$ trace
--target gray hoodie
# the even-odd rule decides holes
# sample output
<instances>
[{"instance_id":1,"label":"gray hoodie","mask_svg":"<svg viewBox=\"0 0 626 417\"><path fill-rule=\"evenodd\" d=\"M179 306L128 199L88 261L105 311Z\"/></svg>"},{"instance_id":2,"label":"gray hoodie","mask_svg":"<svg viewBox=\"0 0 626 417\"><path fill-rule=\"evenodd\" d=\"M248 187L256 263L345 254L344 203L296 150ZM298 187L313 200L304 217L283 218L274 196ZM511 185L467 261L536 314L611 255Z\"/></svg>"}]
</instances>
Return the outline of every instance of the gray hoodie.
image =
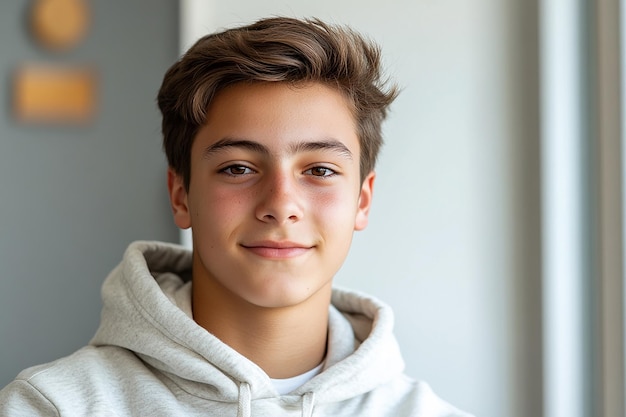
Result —
<instances>
[{"instance_id":1,"label":"gray hoodie","mask_svg":"<svg viewBox=\"0 0 626 417\"><path fill-rule=\"evenodd\" d=\"M283 416L470 417L438 398L425 383L412 380L403 374L404 363L392 332L393 316L389 307L370 297L338 289L334 290L330 309L328 349L323 372L287 395L280 396L263 370L196 324L191 317L190 281L191 253L180 246L155 242L135 242L129 246L120 265L109 275L103 286L103 308L101 325L89 345L69 356L51 363L27 369L0 392L0 416L225 416L239 417L262 416Z\"/></svg>"}]
</instances>

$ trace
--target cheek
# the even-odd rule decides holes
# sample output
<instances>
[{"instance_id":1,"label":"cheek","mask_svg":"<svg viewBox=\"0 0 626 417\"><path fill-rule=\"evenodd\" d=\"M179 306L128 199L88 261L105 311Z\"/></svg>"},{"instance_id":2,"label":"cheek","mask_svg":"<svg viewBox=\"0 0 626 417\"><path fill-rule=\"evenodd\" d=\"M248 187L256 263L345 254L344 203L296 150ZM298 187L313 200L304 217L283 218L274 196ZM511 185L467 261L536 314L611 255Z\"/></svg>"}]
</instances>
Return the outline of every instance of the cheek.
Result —
<instances>
[{"instance_id":1,"label":"cheek","mask_svg":"<svg viewBox=\"0 0 626 417\"><path fill-rule=\"evenodd\" d=\"M197 193L196 196L201 196L190 202L194 222L204 230L209 232L221 229L241 217L242 213L246 208L246 201L244 193L214 189L210 191Z\"/></svg>"},{"instance_id":2,"label":"cheek","mask_svg":"<svg viewBox=\"0 0 626 417\"><path fill-rule=\"evenodd\" d=\"M316 195L312 207L312 212L319 220L324 222L336 230L348 229L353 230L357 207L356 196L346 190L343 192L336 192L320 193Z\"/></svg>"}]
</instances>

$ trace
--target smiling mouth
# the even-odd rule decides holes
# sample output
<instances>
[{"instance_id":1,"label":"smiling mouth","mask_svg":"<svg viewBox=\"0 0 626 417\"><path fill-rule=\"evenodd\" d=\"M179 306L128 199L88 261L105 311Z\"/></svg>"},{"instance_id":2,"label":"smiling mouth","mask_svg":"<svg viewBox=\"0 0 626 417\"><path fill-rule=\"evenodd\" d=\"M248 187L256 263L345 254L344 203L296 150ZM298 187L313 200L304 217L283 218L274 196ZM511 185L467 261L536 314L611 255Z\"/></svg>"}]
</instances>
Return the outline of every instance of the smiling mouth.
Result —
<instances>
[{"instance_id":1,"label":"smiling mouth","mask_svg":"<svg viewBox=\"0 0 626 417\"><path fill-rule=\"evenodd\" d=\"M287 259L297 257L303 255L314 247L292 242L257 242L249 244L241 244L242 247L254 254L261 257L269 259Z\"/></svg>"}]
</instances>

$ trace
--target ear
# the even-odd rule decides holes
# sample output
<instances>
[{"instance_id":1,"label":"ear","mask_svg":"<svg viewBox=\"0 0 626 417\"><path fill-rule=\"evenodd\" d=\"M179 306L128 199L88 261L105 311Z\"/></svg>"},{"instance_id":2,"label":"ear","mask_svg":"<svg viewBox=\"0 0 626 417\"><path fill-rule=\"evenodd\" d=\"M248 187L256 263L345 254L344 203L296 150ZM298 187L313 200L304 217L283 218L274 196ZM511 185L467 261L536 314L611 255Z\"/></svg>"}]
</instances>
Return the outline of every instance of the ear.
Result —
<instances>
[{"instance_id":1,"label":"ear","mask_svg":"<svg viewBox=\"0 0 626 417\"><path fill-rule=\"evenodd\" d=\"M177 173L170 167L167 174L167 182L171 206L175 223L179 228L184 229L191 227L190 214L188 203L188 194L184 184L183 176Z\"/></svg>"},{"instance_id":2,"label":"ear","mask_svg":"<svg viewBox=\"0 0 626 417\"><path fill-rule=\"evenodd\" d=\"M355 230L358 231L363 230L367 226L369 213L372 201L374 181L375 179L375 172L371 171L367 176L363 182L360 192L357 211L355 221Z\"/></svg>"}]
</instances>

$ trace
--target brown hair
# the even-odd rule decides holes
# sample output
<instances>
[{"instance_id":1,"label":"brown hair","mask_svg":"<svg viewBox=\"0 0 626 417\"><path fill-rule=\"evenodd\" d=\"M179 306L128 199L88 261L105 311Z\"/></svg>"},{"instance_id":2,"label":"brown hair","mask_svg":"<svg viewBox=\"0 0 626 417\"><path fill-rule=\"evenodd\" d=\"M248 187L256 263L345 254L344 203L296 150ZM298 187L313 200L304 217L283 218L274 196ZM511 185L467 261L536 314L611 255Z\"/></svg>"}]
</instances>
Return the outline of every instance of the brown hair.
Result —
<instances>
[{"instance_id":1,"label":"brown hair","mask_svg":"<svg viewBox=\"0 0 626 417\"><path fill-rule=\"evenodd\" d=\"M228 86L240 82L321 82L335 87L345 95L351 103L361 147L360 169L361 181L373 169L382 142L381 125L386 116L388 107L398 94L395 85L387 89L382 78L379 47L349 28L329 25L317 19L300 19L276 17L261 20L250 25L205 36L197 41L166 73L158 95L158 104L163 116L162 125L164 149L170 166L183 177L185 187L189 188L191 147L196 133L205 122L208 109L216 93Z\"/></svg>"}]
</instances>

